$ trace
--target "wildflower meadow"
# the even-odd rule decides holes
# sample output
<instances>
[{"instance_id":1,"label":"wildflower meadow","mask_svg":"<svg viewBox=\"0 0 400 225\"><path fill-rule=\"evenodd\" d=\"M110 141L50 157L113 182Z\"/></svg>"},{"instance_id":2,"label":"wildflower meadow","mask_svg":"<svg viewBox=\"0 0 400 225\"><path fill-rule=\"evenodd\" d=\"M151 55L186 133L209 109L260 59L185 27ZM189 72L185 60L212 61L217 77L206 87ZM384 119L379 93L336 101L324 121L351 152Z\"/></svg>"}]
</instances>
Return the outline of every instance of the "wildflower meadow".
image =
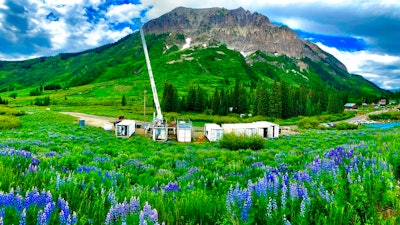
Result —
<instances>
[{"instance_id":1,"label":"wildflower meadow","mask_svg":"<svg viewBox=\"0 0 400 225\"><path fill-rule=\"evenodd\" d=\"M135 135L128 139L115 137L114 133L87 126L80 127L74 118L51 111L38 111L20 117L21 124L19 128L0 130L0 224L40 225L45 224L71 225L76 224L222 224L399 224L400 205L398 199L400 188L398 180L400 175L400 137L398 128L384 129L365 128L341 131L333 130L309 130L296 135L265 140L261 150L243 150L232 151L220 147L218 143L200 143L154 142L147 136Z\"/></svg>"}]
</instances>

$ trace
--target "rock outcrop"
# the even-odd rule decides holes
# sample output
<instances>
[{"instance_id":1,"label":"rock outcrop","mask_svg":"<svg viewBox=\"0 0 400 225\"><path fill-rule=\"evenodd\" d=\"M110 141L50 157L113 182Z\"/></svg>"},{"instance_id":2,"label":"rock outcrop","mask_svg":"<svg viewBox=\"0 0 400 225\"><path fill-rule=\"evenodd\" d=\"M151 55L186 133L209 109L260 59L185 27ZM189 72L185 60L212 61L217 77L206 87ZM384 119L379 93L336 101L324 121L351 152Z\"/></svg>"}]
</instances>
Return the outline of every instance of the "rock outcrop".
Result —
<instances>
[{"instance_id":1,"label":"rock outcrop","mask_svg":"<svg viewBox=\"0 0 400 225\"><path fill-rule=\"evenodd\" d=\"M347 71L345 66L339 61L319 48L318 46L305 40L300 39L295 32L286 26L280 26L271 24L269 18L258 13L252 13L241 8L233 10L229 10L222 8L194 9L179 7L168 13L148 22L144 26L145 33L153 33L157 34L162 33L183 34L185 38L190 38L192 45L213 45L213 43L224 43L230 48L238 51L245 55L247 55L258 50L272 54L283 54L291 57L300 58L308 57L313 60L325 62Z\"/></svg>"}]
</instances>

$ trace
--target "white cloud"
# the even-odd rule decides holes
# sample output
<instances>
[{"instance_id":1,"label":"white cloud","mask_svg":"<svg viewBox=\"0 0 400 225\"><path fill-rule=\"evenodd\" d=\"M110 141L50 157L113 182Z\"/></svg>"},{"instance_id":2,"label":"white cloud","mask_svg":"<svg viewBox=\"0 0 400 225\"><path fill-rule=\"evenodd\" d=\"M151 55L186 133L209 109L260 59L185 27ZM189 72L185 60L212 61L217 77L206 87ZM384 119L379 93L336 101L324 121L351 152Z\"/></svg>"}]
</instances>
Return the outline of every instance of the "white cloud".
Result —
<instances>
[{"instance_id":1,"label":"white cloud","mask_svg":"<svg viewBox=\"0 0 400 225\"><path fill-rule=\"evenodd\" d=\"M363 67L367 61L375 62L380 64L389 65L394 63L398 60L400 60L400 57L387 55L382 55L370 52L365 50L353 52L341 51L336 48L326 46L321 43L316 43L321 49L333 55L343 63L345 64L350 73L361 73L366 70ZM369 72L365 72L366 75Z\"/></svg>"},{"instance_id":2,"label":"white cloud","mask_svg":"<svg viewBox=\"0 0 400 225\"><path fill-rule=\"evenodd\" d=\"M204 8L219 7L223 7L228 9L232 9L240 7L237 1L227 0L217 0L219 1L211 0L177 0L173 1L165 0L142 0L141 3L147 7L153 6L147 13L146 16L149 19L153 19L158 17L180 6L194 8Z\"/></svg>"},{"instance_id":3,"label":"white cloud","mask_svg":"<svg viewBox=\"0 0 400 225\"><path fill-rule=\"evenodd\" d=\"M112 23L131 22L133 18L137 18L140 17L140 12L147 8L143 5L128 4L125 4L121 5L111 5L108 10L106 14L108 21Z\"/></svg>"},{"instance_id":4,"label":"white cloud","mask_svg":"<svg viewBox=\"0 0 400 225\"><path fill-rule=\"evenodd\" d=\"M400 85L399 79L395 78L389 74L400 73L400 72L389 68L390 73L384 69L400 62L400 57L396 56L392 56L387 54L378 54L367 51L366 50L353 52L341 51L336 48L326 46L321 43L316 44L323 50L331 54L344 64L345 64L347 68L350 73L355 74L361 75L375 83L382 88L391 89L399 87Z\"/></svg>"},{"instance_id":5,"label":"white cloud","mask_svg":"<svg viewBox=\"0 0 400 225\"><path fill-rule=\"evenodd\" d=\"M0 0L0 9L8 9L8 8L5 4L5 0Z\"/></svg>"}]
</instances>

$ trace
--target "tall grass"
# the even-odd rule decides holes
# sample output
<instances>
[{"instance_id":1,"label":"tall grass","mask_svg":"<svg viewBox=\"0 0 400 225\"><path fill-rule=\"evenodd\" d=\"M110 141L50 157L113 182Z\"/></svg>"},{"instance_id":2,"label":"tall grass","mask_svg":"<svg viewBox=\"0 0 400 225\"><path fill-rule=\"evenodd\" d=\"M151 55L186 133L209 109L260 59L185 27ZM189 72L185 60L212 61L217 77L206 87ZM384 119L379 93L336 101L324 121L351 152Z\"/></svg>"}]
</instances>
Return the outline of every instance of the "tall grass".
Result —
<instances>
[{"instance_id":1,"label":"tall grass","mask_svg":"<svg viewBox=\"0 0 400 225\"><path fill-rule=\"evenodd\" d=\"M0 130L11 129L13 128L17 128L21 126L21 122L19 118L14 116L8 116L0 115Z\"/></svg>"}]
</instances>

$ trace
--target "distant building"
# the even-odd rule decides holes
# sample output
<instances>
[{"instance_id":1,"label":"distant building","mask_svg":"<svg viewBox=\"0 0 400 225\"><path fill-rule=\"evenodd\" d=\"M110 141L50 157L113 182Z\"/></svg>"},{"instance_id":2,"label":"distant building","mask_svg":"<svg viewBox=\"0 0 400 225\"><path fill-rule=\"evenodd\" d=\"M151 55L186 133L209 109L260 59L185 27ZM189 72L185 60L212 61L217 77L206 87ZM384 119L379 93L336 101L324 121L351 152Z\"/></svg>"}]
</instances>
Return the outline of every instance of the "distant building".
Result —
<instances>
[{"instance_id":1,"label":"distant building","mask_svg":"<svg viewBox=\"0 0 400 225\"><path fill-rule=\"evenodd\" d=\"M385 99L381 99L378 104L381 106L386 106L387 104L387 100Z\"/></svg>"},{"instance_id":2,"label":"distant building","mask_svg":"<svg viewBox=\"0 0 400 225\"><path fill-rule=\"evenodd\" d=\"M346 103L344 106L345 110L353 110L358 109L358 107L356 103Z\"/></svg>"}]
</instances>

